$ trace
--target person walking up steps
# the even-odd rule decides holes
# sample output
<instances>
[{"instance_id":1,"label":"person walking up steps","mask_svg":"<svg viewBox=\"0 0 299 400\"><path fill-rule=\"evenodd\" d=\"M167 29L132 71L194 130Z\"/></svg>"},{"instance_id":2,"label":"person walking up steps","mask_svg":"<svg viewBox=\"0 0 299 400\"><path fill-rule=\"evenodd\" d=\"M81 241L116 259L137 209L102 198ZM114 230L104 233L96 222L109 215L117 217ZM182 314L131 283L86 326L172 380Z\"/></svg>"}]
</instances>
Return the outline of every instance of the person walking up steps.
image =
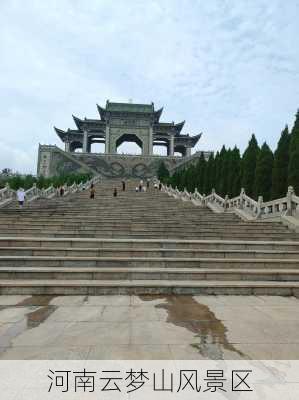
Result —
<instances>
[{"instance_id":1,"label":"person walking up steps","mask_svg":"<svg viewBox=\"0 0 299 400\"><path fill-rule=\"evenodd\" d=\"M125 191L126 189L126 184L125 180L122 180L122 190Z\"/></svg>"},{"instance_id":2,"label":"person walking up steps","mask_svg":"<svg viewBox=\"0 0 299 400\"><path fill-rule=\"evenodd\" d=\"M113 195L115 197L117 197L117 188L114 188Z\"/></svg>"},{"instance_id":3,"label":"person walking up steps","mask_svg":"<svg viewBox=\"0 0 299 400\"><path fill-rule=\"evenodd\" d=\"M94 184L91 184L90 189L90 199L94 199L95 197L95 191Z\"/></svg>"}]
</instances>

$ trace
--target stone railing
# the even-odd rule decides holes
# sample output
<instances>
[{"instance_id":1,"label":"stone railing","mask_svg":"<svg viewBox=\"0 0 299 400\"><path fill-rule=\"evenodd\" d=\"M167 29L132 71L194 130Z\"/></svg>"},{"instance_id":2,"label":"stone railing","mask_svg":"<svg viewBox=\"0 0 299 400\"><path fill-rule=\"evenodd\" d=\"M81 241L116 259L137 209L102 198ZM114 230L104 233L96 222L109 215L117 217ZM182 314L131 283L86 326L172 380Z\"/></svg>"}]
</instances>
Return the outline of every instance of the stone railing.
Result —
<instances>
[{"instance_id":1,"label":"stone railing","mask_svg":"<svg viewBox=\"0 0 299 400\"><path fill-rule=\"evenodd\" d=\"M59 195L59 189L52 185L45 189L39 189L34 183L32 187L25 191L25 202L29 203L37 199L41 198L45 198L50 199ZM84 190L90 188L91 184L95 184L99 182L101 177L95 176L86 182L82 182L78 184L75 183L69 186L64 185L64 196ZM16 199L16 191L10 188L7 183L4 189L0 189L0 208L8 204Z\"/></svg>"},{"instance_id":2,"label":"stone railing","mask_svg":"<svg viewBox=\"0 0 299 400\"><path fill-rule=\"evenodd\" d=\"M216 193L214 189L212 191L210 195L200 194L196 188L194 193L189 193L185 188L184 191L179 191L176 187L175 189L170 186L162 185L162 190L170 196L186 201L191 201L195 204L201 206L207 206L217 212L235 212L249 219L270 218L274 218L284 216L290 216L299 219L299 197L295 195L293 187L289 187L286 196L282 198L266 202L263 201L263 197L259 196L257 201L247 196L244 189L241 189L240 195L233 198L226 196L224 198Z\"/></svg>"},{"instance_id":3,"label":"stone railing","mask_svg":"<svg viewBox=\"0 0 299 400\"><path fill-rule=\"evenodd\" d=\"M13 195L13 191L9 186L7 183L6 186L4 188L0 189L0 206L3 205L4 205L11 201Z\"/></svg>"}]
</instances>

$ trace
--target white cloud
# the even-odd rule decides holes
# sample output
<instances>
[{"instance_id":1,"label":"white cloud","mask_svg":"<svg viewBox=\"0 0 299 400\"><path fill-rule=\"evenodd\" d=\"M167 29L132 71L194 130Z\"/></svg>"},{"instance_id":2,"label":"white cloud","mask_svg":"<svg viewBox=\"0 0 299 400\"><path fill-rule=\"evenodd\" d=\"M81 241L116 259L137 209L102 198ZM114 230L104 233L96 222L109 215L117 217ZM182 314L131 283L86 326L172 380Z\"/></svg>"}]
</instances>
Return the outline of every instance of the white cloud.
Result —
<instances>
[{"instance_id":1,"label":"white cloud","mask_svg":"<svg viewBox=\"0 0 299 400\"><path fill-rule=\"evenodd\" d=\"M36 168L36 151L38 143L59 143L52 129L53 125L63 128L74 127L71 114L97 118L96 103L105 104L106 99L124 102L130 98L137 102L155 102L157 107L164 106L163 119L180 121L186 118L185 133L197 134L203 130L204 134L197 148L218 149L224 144L228 146L239 145L243 150L251 133L255 132L260 142L266 140L274 147L285 123L291 123L299 101L298 77L299 57L297 42L299 27L297 22L299 13L298 2L285 2L281 0L241 2L236 0L215 0L211 2L174 0L92 1L57 0L49 2L30 0L25 7L22 0L0 2L0 57L1 121L0 142L6 154L0 158L0 168L8 166L34 172Z\"/></svg>"}]
</instances>

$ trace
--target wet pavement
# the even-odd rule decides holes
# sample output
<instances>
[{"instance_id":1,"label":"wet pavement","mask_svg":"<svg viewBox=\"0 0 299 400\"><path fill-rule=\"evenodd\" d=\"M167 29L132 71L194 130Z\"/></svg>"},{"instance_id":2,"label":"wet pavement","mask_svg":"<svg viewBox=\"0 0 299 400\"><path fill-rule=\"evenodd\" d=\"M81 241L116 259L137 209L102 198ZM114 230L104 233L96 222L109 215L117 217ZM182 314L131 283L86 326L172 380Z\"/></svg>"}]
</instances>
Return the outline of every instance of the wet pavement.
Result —
<instances>
[{"instance_id":1,"label":"wet pavement","mask_svg":"<svg viewBox=\"0 0 299 400\"><path fill-rule=\"evenodd\" d=\"M248 296L146 296L0 296L0 359L7 359L186 359L299 359L299 299L292 297Z\"/></svg>"}]
</instances>

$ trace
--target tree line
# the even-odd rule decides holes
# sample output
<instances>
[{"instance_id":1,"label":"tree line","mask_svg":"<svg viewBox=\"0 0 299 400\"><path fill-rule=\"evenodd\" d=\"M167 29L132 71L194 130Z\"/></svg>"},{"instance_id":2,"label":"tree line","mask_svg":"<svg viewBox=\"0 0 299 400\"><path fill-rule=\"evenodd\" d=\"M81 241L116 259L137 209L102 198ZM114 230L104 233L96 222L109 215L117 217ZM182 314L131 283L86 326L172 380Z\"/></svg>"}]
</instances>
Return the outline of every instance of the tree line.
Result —
<instances>
[{"instance_id":1,"label":"tree line","mask_svg":"<svg viewBox=\"0 0 299 400\"><path fill-rule=\"evenodd\" d=\"M241 188L244 188L247 195L256 199L260 196L263 196L263 200L267 201L285 196L287 191L288 186L293 186L295 193L299 194L299 109L293 126L290 132L287 124L282 132L274 154L266 142L259 146L254 133L252 136L242 156L236 145L233 149L224 147L214 155L213 153L207 161L202 153L196 164L190 164L184 169L178 170L171 177L164 163L161 163L158 172L158 176L161 181L181 190L185 188L190 192L194 192L196 187L201 194L210 194L213 188L219 195L233 197L240 195Z\"/></svg>"},{"instance_id":2,"label":"tree line","mask_svg":"<svg viewBox=\"0 0 299 400\"><path fill-rule=\"evenodd\" d=\"M70 186L74 183L78 184L82 182L86 182L87 180L91 179L92 175L88 173L86 174L68 174L46 178L42 176L38 177L31 175L24 175L26 176L17 175L6 177L0 179L0 188L6 187L4 186L8 183L11 189L16 190L21 187L27 190L35 184L40 189L44 189L52 185L57 188L61 186L66 185Z\"/></svg>"}]
</instances>

